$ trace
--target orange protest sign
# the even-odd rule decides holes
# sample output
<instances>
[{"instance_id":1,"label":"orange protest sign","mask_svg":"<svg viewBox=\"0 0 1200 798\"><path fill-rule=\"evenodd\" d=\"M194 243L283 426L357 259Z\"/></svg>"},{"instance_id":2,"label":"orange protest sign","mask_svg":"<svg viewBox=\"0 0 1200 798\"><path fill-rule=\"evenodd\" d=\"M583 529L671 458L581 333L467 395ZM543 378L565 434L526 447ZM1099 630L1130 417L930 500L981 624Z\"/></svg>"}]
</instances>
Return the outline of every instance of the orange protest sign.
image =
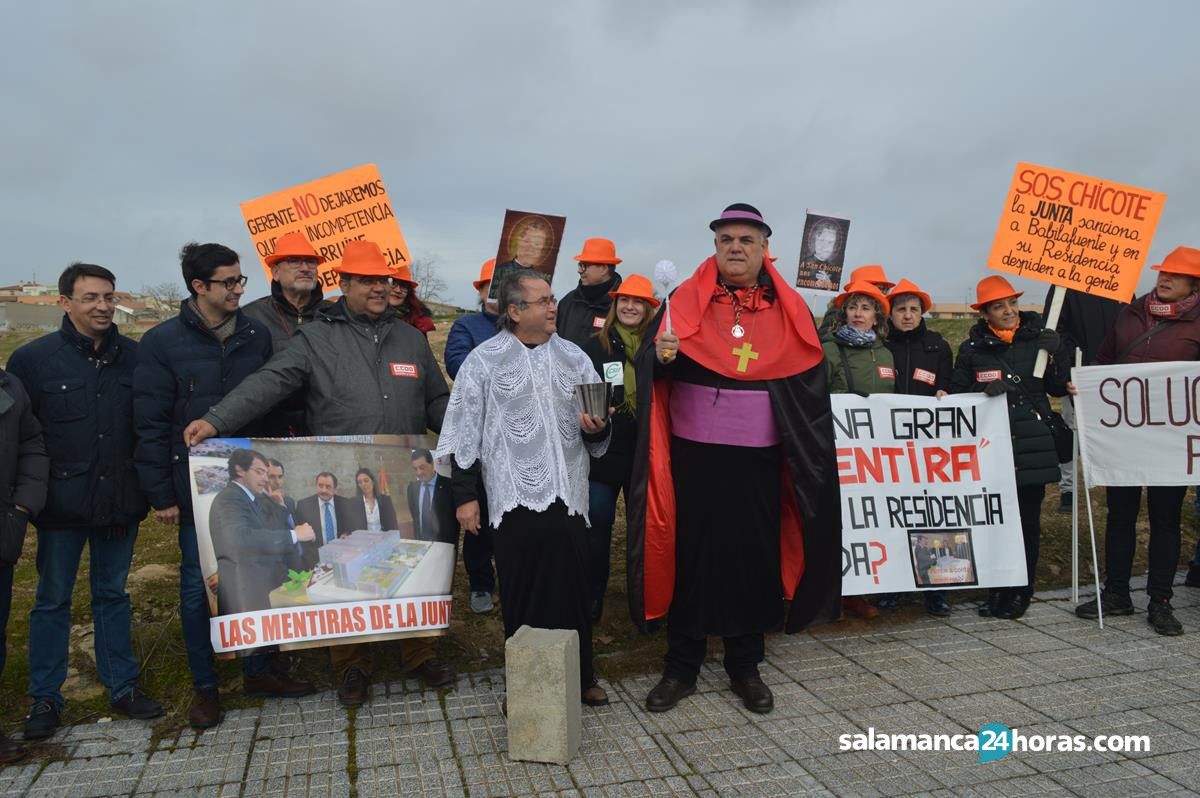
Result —
<instances>
[{"instance_id":1,"label":"orange protest sign","mask_svg":"<svg viewBox=\"0 0 1200 798\"><path fill-rule=\"evenodd\" d=\"M270 269L264 260L274 252L276 240L286 233L297 231L303 234L325 261L318 269L323 289L336 288L338 279L333 267L340 261L345 242L358 239L367 239L379 245L391 267L396 268L410 263L410 254L377 168L374 164L367 164L242 203L240 207L261 262L270 280Z\"/></svg>"},{"instance_id":2,"label":"orange protest sign","mask_svg":"<svg viewBox=\"0 0 1200 798\"><path fill-rule=\"evenodd\" d=\"M1164 194L1028 163L1018 163L987 264L992 269L1126 302L1132 298L1166 199Z\"/></svg>"}]
</instances>

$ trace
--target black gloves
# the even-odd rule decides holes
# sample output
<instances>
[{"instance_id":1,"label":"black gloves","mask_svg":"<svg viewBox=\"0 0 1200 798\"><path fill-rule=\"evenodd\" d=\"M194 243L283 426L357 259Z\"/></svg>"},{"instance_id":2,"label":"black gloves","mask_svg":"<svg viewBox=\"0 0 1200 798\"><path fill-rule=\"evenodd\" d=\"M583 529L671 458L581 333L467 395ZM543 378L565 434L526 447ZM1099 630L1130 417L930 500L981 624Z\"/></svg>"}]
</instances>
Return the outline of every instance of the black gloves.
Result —
<instances>
[{"instance_id":1,"label":"black gloves","mask_svg":"<svg viewBox=\"0 0 1200 798\"><path fill-rule=\"evenodd\" d=\"M1055 330L1047 328L1040 331L1037 341L1038 348L1053 354L1057 352L1061 345L1061 337Z\"/></svg>"},{"instance_id":2,"label":"black gloves","mask_svg":"<svg viewBox=\"0 0 1200 798\"><path fill-rule=\"evenodd\" d=\"M983 392L990 397L1000 396L1006 393L1009 389L1007 383L1002 379L997 379L987 382Z\"/></svg>"}]
</instances>

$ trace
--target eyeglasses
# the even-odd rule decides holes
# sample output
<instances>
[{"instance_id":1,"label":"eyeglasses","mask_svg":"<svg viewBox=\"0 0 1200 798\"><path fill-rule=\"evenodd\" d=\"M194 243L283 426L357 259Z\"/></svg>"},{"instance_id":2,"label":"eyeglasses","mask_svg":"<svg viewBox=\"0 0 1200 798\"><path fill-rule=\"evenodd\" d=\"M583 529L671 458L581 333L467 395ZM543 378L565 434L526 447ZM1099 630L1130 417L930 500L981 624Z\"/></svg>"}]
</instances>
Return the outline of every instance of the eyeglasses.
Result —
<instances>
[{"instance_id":1,"label":"eyeglasses","mask_svg":"<svg viewBox=\"0 0 1200 798\"><path fill-rule=\"evenodd\" d=\"M79 305L87 307L97 305L103 303L107 305L112 306L116 304L115 294L110 294L99 295L88 293L79 298L68 296L67 299Z\"/></svg>"},{"instance_id":2,"label":"eyeglasses","mask_svg":"<svg viewBox=\"0 0 1200 798\"><path fill-rule=\"evenodd\" d=\"M241 275L236 277L231 277L220 280L210 279L202 280L205 284L210 286L215 283L223 286L226 291L232 291L237 287L244 287L247 283L249 278L245 275Z\"/></svg>"},{"instance_id":3,"label":"eyeglasses","mask_svg":"<svg viewBox=\"0 0 1200 798\"><path fill-rule=\"evenodd\" d=\"M352 278L352 282L357 282L368 287L385 286L389 286L393 283L392 278L384 276L375 276L347 275L348 278Z\"/></svg>"},{"instance_id":4,"label":"eyeglasses","mask_svg":"<svg viewBox=\"0 0 1200 798\"><path fill-rule=\"evenodd\" d=\"M520 308L525 308L531 305L537 306L543 309L557 304L557 298L552 295L549 295L533 301L526 301L524 300L519 303Z\"/></svg>"}]
</instances>

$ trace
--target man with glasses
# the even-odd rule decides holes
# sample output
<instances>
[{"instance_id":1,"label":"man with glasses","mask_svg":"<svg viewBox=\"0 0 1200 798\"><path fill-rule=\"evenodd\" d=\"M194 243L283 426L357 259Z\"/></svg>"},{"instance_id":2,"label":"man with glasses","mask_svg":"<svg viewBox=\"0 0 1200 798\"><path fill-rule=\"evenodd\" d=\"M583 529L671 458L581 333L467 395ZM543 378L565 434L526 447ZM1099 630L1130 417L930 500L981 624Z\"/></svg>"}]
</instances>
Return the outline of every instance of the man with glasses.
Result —
<instances>
[{"instance_id":1,"label":"man with glasses","mask_svg":"<svg viewBox=\"0 0 1200 798\"><path fill-rule=\"evenodd\" d=\"M188 719L194 728L208 728L220 722L222 714L210 640L208 595L202 574L192 507L188 467L188 448L183 441L183 430L271 357L272 347L270 331L238 309L248 279L242 274L238 254L224 245L190 243L181 250L182 275L189 294L176 316L149 330L141 341L134 383L134 412L138 438L135 459L140 481L160 522L179 525L180 564L180 614L194 693ZM297 696L312 693L314 686L273 668L269 653L260 651L242 659L244 692L256 696ZM251 434L257 431L248 426L230 433Z\"/></svg>"},{"instance_id":2,"label":"man with glasses","mask_svg":"<svg viewBox=\"0 0 1200 798\"><path fill-rule=\"evenodd\" d=\"M7 368L26 386L32 411L41 424L51 465L47 501L33 521L38 531L37 561L38 587L29 627L29 685L32 707L24 727L25 739L44 739L54 734L65 702L61 690L68 668L72 597L84 545L90 554L90 603L95 636L96 666L114 712L145 720L162 715L162 707L139 688L139 662L132 649L130 600L125 588L140 522L149 508L130 463L134 450L132 381L138 343L119 334L113 321L115 277L106 267L75 262L59 278L59 303L64 311L61 330L24 345L13 354Z\"/></svg>"},{"instance_id":3,"label":"man with glasses","mask_svg":"<svg viewBox=\"0 0 1200 798\"><path fill-rule=\"evenodd\" d=\"M589 338L602 328L613 300L609 293L620 286L622 278L615 270L615 266L623 261L616 255L614 243L610 239L594 238L585 241L581 253L573 257L578 262L579 284L562 298L558 305L557 327L558 335L582 347Z\"/></svg>"},{"instance_id":4,"label":"man with glasses","mask_svg":"<svg viewBox=\"0 0 1200 798\"><path fill-rule=\"evenodd\" d=\"M306 399L306 424L312 434L325 436L375 434L419 435L440 430L450 392L427 341L419 331L402 321L387 304L392 272L377 244L356 239L345 244L342 260L336 265L342 297L328 309L318 312L318 322L301 327L293 342L184 432L190 446L217 434L225 436L262 416L279 401L301 389ZM339 698L348 706L366 702L372 661L366 643L331 646L331 658L336 677L340 679ZM432 688L453 682L454 674L450 667L435 656L432 637L405 639L402 651L402 666Z\"/></svg>"},{"instance_id":5,"label":"man with glasses","mask_svg":"<svg viewBox=\"0 0 1200 798\"><path fill-rule=\"evenodd\" d=\"M574 386L600 382L589 357L576 346L556 335L556 302L542 273L522 268L509 273L500 284L500 333L471 351L458 372L436 456L452 460L451 486L458 522L470 533L485 524L494 528L495 559L503 592L501 607L506 639L525 624L538 628L578 631L581 702L591 706L608 704L608 697L596 680L592 659L588 536L589 456L601 457L608 448L608 415L596 416L580 412ZM490 516L481 519L481 482Z\"/></svg>"}]
</instances>

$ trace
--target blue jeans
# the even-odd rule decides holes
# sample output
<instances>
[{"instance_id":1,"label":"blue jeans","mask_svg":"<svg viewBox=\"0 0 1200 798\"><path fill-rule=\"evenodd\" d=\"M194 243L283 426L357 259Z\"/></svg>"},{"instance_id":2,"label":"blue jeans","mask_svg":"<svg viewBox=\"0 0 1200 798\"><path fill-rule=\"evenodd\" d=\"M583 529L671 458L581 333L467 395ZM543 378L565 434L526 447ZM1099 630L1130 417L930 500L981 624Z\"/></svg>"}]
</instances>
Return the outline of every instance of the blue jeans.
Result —
<instances>
[{"instance_id":1,"label":"blue jeans","mask_svg":"<svg viewBox=\"0 0 1200 798\"><path fill-rule=\"evenodd\" d=\"M139 524L129 524L124 539L108 539L108 528L92 527L39 531L36 563L39 576L35 604L30 616L29 637L29 695L35 700L49 700L61 708L64 702L60 689L67 676L72 596L84 544L88 545L90 556L89 576L96 662L100 680L108 688L111 701L116 701L137 685L140 664L132 651L130 598L125 589Z\"/></svg>"},{"instance_id":2,"label":"blue jeans","mask_svg":"<svg viewBox=\"0 0 1200 798\"><path fill-rule=\"evenodd\" d=\"M589 481L589 519L592 526L588 530L589 563L590 569L590 598L593 605L602 604L606 590L610 572L610 551L612 530L615 520L617 498L622 487L596 481Z\"/></svg>"},{"instance_id":3,"label":"blue jeans","mask_svg":"<svg viewBox=\"0 0 1200 798\"><path fill-rule=\"evenodd\" d=\"M179 542L181 553L180 576L180 612L185 648L195 690L214 689L218 686L219 678L214 664L210 633L210 614L207 592L201 569L196 530L194 525L181 524L179 530ZM266 651L256 651L241 658L241 667L245 675L261 675L270 669L270 653Z\"/></svg>"}]
</instances>

